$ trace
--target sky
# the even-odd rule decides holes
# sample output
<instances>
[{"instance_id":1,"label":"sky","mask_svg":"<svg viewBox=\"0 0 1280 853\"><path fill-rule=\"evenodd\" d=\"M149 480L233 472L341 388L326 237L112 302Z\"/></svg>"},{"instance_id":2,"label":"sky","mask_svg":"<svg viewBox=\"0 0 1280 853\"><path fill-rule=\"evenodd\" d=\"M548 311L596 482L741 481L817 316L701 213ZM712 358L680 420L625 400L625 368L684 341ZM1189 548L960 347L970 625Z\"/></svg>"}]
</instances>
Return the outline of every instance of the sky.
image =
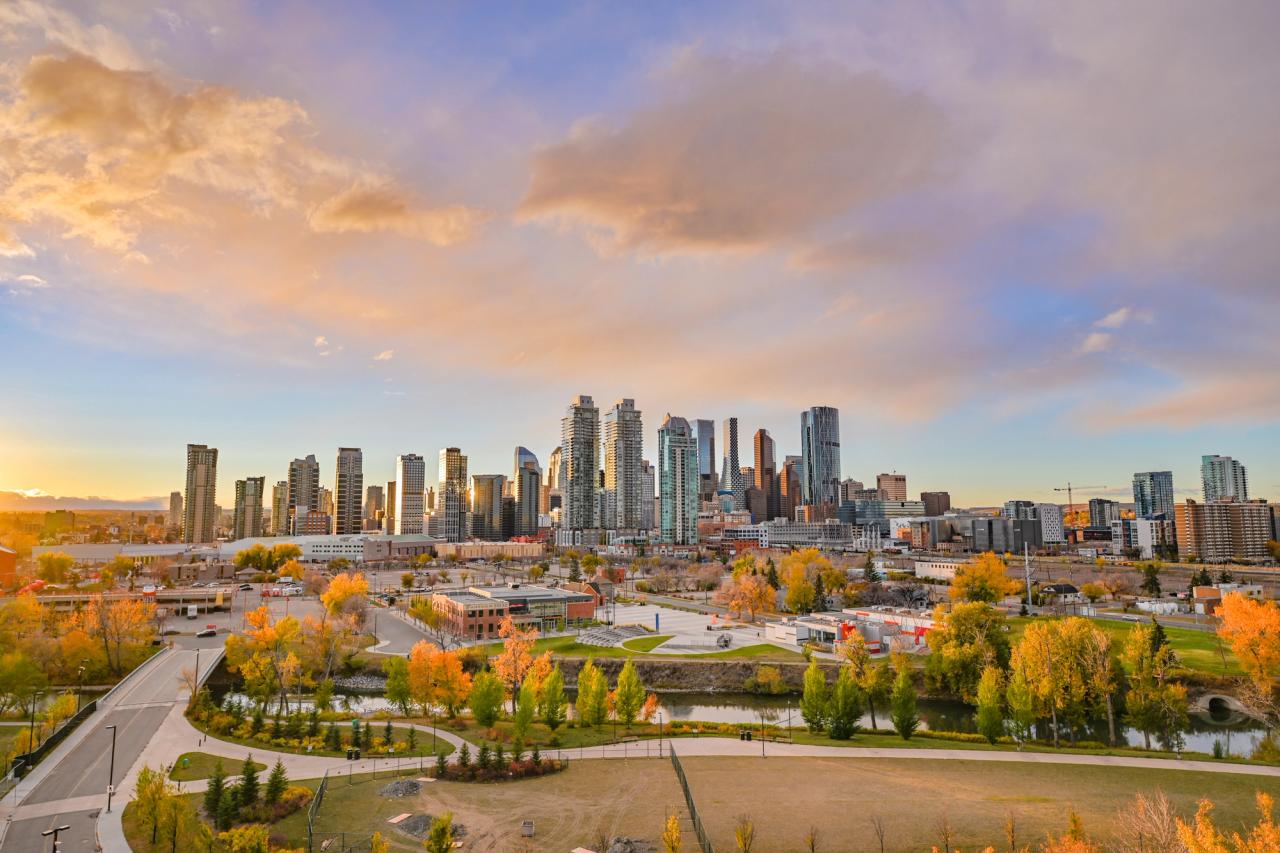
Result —
<instances>
[{"instance_id":1,"label":"sky","mask_svg":"<svg viewBox=\"0 0 1280 853\"><path fill-rule=\"evenodd\" d=\"M517 444L547 460L570 398L588 393L604 408L627 396L644 412L649 459L663 415L739 420L744 465L755 428L768 428L782 454L799 452L799 412L816 404L840 408L843 474L869 482L884 470L906 473L909 491L949 490L959 506L1056 497L1067 480L1126 500L1133 471L1172 469L1179 494L1195 496L1201 454L1230 454L1248 465L1253 496L1280 498L1280 285L1280 50L1280 5L1273 2L884 3L248 3L8 0L0 9L0 506L144 504L183 486L186 442L219 447L219 501L229 506L237 477L284 478L290 458L315 453L331 485L337 446L362 447L366 484L392 478L396 453L422 453L431 472L441 446L461 446L474 473L509 473Z\"/></svg>"}]
</instances>

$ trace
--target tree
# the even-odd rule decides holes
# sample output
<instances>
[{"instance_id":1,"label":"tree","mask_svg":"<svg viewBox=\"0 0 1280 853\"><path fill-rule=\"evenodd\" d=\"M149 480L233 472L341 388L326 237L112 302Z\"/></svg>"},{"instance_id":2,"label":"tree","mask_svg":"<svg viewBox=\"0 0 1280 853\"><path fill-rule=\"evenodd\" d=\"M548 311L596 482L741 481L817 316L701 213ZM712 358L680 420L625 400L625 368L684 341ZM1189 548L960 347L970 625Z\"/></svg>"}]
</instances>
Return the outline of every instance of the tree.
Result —
<instances>
[{"instance_id":1,"label":"tree","mask_svg":"<svg viewBox=\"0 0 1280 853\"><path fill-rule=\"evenodd\" d=\"M892 683L892 676L887 663L882 661L879 665L873 665L863 637L855 631L842 643L838 645L837 652L846 662L865 697L871 717L871 726L873 730L877 727L875 713L876 704L884 701L888 696Z\"/></svg>"},{"instance_id":2,"label":"tree","mask_svg":"<svg viewBox=\"0 0 1280 853\"><path fill-rule=\"evenodd\" d=\"M851 670L847 666L841 670L831 691L828 707L828 730L832 739L847 740L857 732L858 722L864 708L865 697Z\"/></svg>"},{"instance_id":3,"label":"tree","mask_svg":"<svg viewBox=\"0 0 1280 853\"><path fill-rule=\"evenodd\" d=\"M1009 595L1017 594L1019 583L1006 575L1007 567L1003 559L991 552L981 554L971 562L958 567L950 589L951 599L973 602L996 602Z\"/></svg>"},{"instance_id":4,"label":"tree","mask_svg":"<svg viewBox=\"0 0 1280 853\"><path fill-rule=\"evenodd\" d=\"M135 785L134 798L134 806L144 826L150 828L151 844L155 845L162 818L165 802L171 795L170 786L162 773L152 769L145 765L139 772Z\"/></svg>"},{"instance_id":5,"label":"tree","mask_svg":"<svg viewBox=\"0 0 1280 853\"><path fill-rule=\"evenodd\" d=\"M1180 849L1174 808L1164 793L1158 790L1150 794L1139 793L1117 810L1112 821L1113 849L1126 853L1161 853Z\"/></svg>"},{"instance_id":6,"label":"tree","mask_svg":"<svg viewBox=\"0 0 1280 853\"><path fill-rule=\"evenodd\" d=\"M925 669L926 683L931 690L948 692L972 704L976 701L977 686L983 670L992 664L1003 670L1009 666L1010 652L1006 621L1001 613L986 602L956 604L949 614L937 613L934 619L942 624L925 635L930 650Z\"/></svg>"},{"instance_id":7,"label":"tree","mask_svg":"<svg viewBox=\"0 0 1280 853\"><path fill-rule=\"evenodd\" d=\"M249 824L232 828L218 834L218 839L224 846L226 853L269 853L270 846L268 826L260 824Z\"/></svg>"},{"instance_id":8,"label":"tree","mask_svg":"<svg viewBox=\"0 0 1280 853\"><path fill-rule=\"evenodd\" d=\"M604 565L604 560L594 553L589 553L582 558L581 563L581 567L590 578L594 578L601 566Z\"/></svg>"},{"instance_id":9,"label":"tree","mask_svg":"<svg viewBox=\"0 0 1280 853\"><path fill-rule=\"evenodd\" d=\"M279 802L288 786L288 777L281 759L278 758L269 775L263 790L263 800L266 805L272 806Z\"/></svg>"},{"instance_id":10,"label":"tree","mask_svg":"<svg viewBox=\"0 0 1280 853\"><path fill-rule=\"evenodd\" d=\"M564 689L564 679L558 663L543 682L542 696L540 706L540 716L543 722L553 732L563 723L566 715L567 700Z\"/></svg>"},{"instance_id":11,"label":"tree","mask_svg":"<svg viewBox=\"0 0 1280 853\"><path fill-rule=\"evenodd\" d=\"M819 732L827 726L829 698L828 687L825 676L816 659L811 659L803 677L803 690L800 706L802 717L810 732Z\"/></svg>"},{"instance_id":12,"label":"tree","mask_svg":"<svg viewBox=\"0 0 1280 853\"><path fill-rule=\"evenodd\" d=\"M607 714L607 680L589 657L578 674L578 693L576 706L577 716L584 724L595 727L603 723Z\"/></svg>"},{"instance_id":13,"label":"tree","mask_svg":"<svg viewBox=\"0 0 1280 853\"><path fill-rule=\"evenodd\" d=\"M390 853L390 845L388 841L383 838L380 832L374 832L370 839L370 853Z\"/></svg>"},{"instance_id":14,"label":"tree","mask_svg":"<svg viewBox=\"0 0 1280 853\"><path fill-rule=\"evenodd\" d=\"M754 821L746 814L738 816L735 824L734 835L736 845L739 853L750 853L754 844L755 836Z\"/></svg>"},{"instance_id":15,"label":"tree","mask_svg":"<svg viewBox=\"0 0 1280 853\"><path fill-rule=\"evenodd\" d=\"M361 613L367 601L368 582L364 575L359 573L353 574L342 572L331 578L327 589L321 596L321 603L330 615L346 612Z\"/></svg>"},{"instance_id":16,"label":"tree","mask_svg":"<svg viewBox=\"0 0 1280 853\"><path fill-rule=\"evenodd\" d=\"M757 613L768 612L774 608L774 590L763 577L742 573L735 570L730 582L722 586L717 595L717 599L735 611L740 619L744 612L748 614L753 622Z\"/></svg>"},{"instance_id":17,"label":"tree","mask_svg":"<svg viewBox=\"0 0 1280 853\"><path fill-rule=\"evenodd\" d=\"M133 599L109 601L97 594L76 615L71 624L81 629L101 645L108 666L114 674L121 675L133 666L154 637L155 604Z\"/></svg>"},{"instance_id":18,"label":"tree","mask_svg":"<svg viewBox=\"0 0 1280 853\"><path fill-rule=\"evenodd\" d=\"M1219 636L1229 644L1249 679L1250 698L1274 718L1280 716L1280 606L1274 601L1267 602L1252 600L1238 593L1231 593L1223 597L1220 614Z\"/></svg>"},{"instance_id":19,"label":"tree","mask_svg":"<svg viewBox=\"0 0 1280 853\"><path fill-rule=\"evenodd\" d=\"M454 844L453 817L452 812L445 812L432 821L424 846L429 853L451 853Z\"/></svg>"},{"instance_id":20,"label":"tree","mask_svg":"<svg viewBox=\"0 0 1280 853\"><path fill-rule=\"evenodd\" d=\"M523 742L533 721L536 711L536 689L531 677L527 677L522 685L519 692L516 711L513 717L513 736L517 742Z\"/></svg>"},{"instance_id":21,"label":"tree","mask_svg":"<svg viewBox=\"0 0 1280 853\"><path fill-rule=\"evenodd\" d=\"M493 670L502 682L512 702L512 710L514 713L516 696L533 662L531 651L539 632L535 629L522 629L517 626L509 615L500 624L499 636L503 638L503 649L492 661Z\"/></svg>"},{"instance_id":22,"label":"tree","mask_svg":"<svg viewBox=\"0 0 1280 853\"><path fill-rule=\"evenodd\" d=\"M618 677L615 702L616 717L629 728L635 720L645 700L645 691L632 659L628 658Z\"/></svg>"},{"instance_id":23,"label":"tree","mask_svg":"<svg viewBox=\"0 0 1280 853\"><path fill-rule=\"evenodd\" d=\"M1095 604L1105 596L1107 592L1105 587L1100 584L1092 582L1086 582L1081 586L1080 591L1090 602L1091 604Z\"/></svg>"},{"instance_id":24,"label":"tree","mask_svg":"<svg viewBox=\"0 0 1280 853\"><path fill-rule=\"evenodd\" d=\"M215 763L203 799L203 805L206 814L212 821L216 821L222 801L226 793L225 774L222 762L219 758Z\"/></svg>"},{"instance_id":25,"label":"tree","mask_svg":"<svg viewBox=\"0 0 1280 853\"><path fill-rule=\"evenodd\" d=\"M435 680L435 702L444 707L451 717L455 716L460 708L466 703L473 685L472 677L463 668L461 658L456 650L446 651L438 650L433 651L431 665Z\"/></svg>"},{"instance_id":26,"label":"tree","mask_svg":"<svg viewBox=\"0 0 1280 853\"><path fill-rule=\"evenodd\" d=\"M240 780L236 787L235 801L240 809L246 809L256 804L259 793L259 782L257 764L253 761L252 754L248 754L242 766Z\"/></svg>"},{"instance_id":27,"label":"tree","mask_svg":"<svg viewBox=\"0 0 1280 853\"><path fill-rule=\"evenodd\" d=\"M976 726L979 733L986 737L989 743L994 744L1004 734L1003 689L1003 673L998 667L988 666L984 670L979 683L977 694L978 705L976 715Z\"/></svg>"},{"instance_id":28,"label":"tree","mask_svg":"<svg viewBox=\"0 0 1280 853\"><path fill-rule=\"evenodd\" d=\"M415 581L415 575L411 572L405 572L401 574L400 580L402 589L407 591L413 588Z\"/></svg>"},{"instance_id":29,"label":"tree","mask_svg":"<svg viewBox=\"0 0 1280 853\"><path fill-rule=\"evenodd\" d=\"M66 553L58 551L41 553L36 559L38 567L38 576L49 583L58 584L66 583L75 564L74 559Z\"/></svg>"},{"instance_id":30,"label":"tree","mask_svg":"<svg viewBox=\"0 0 1280 853\"><path fill-rule=\"evenodd\" d=\"M1012 670L1006 692L1006 698L1009 708L1009 724L1010 732L1017 742L1020 750L1023 743L1031 739L1037 717L1034 692L1024 666L1018 666Z\"/></svg>"},{"instance_id":31,"label":"tree","mask_svg":"<svg viewBox=\"0 0 1280 853\"><path fill-rule=\"evenodd\" d=\"M1179 840L1188 853L1227 853L1227 839L1214 825L1211 815L1213 805L1208 799L1202 799L1192 825L1185 824L1180 818L1175 818ZM1280 848L1280 825L1273 816L1274 800L1269 794L1260 791L1254 796L1260 815L1260 821L1250 831L1246 838L1234 832L1229 842L1239 853L1272 853Z\"/></svg>"},{"instance_id":32,"label":"tree","mask_svg":"<svg viewBox=\"0 0 1280 853\"><path fill-rule=\"evenodd\" d=\"M400 709L403 715L408 716L413 699L410 684L409 665L407 660L401 657L396 656L386 658L383 662L383 668L386 675L385 696L388 701Z\"/></svg>"},{"instance_id":33,"label":"tree","mask_svg":"<svg viewBox=\"0 0 1280 853\"><path fill-rule=\"evenodd\" d=\"M669 812L664 825L661 840L665 853L680 853L682 840L680 820L675 812Z\"/></svg>"},{"instance_id":34,"label":"tree","mask_svg":"<svg viewBox=\"0 0 1280 853\"><path fill-rule=\"evenodd\" d=\"M1153 562L1142 563L1140 567L1143 577L1142 582L1140 586L1141 590L1152 596L1159 596L1161 593L1161 586L1159 578L1161 568L1159 563Z\"/></svg>"},{"instance_id":35,"label":"tree","mask_svg":"<svg viewBox=\"0 0 1280 853\"><path fill-rule=\"evenodd\" d=\"M1128 682L1129 688L1125 698L1125 722L1143 733L1145 748L1151 749L1151 735L1156 734L1171 746L1181 743L1181 733L1188 725L1185 688L1168 680L1176 661L1168 645L1159 645L1152 641L1153 627L1135 624L1126 640L1123 655L1129 671Z\"/></svg>"},{"instance_id":36,"label":"tree","mask_svg":"<svg viewBox=\"0 0 1280 853\"><path fill-rule=\"evenodd\" d=\"M916 691L913 683L909 664L905 657L899 657L896 662L897 674L891 697L891 717L895 729L904 740L909 740L919 726L919 719L916 706Z\"/></svg>"},{"instance_id":37,"label":"tree","mask_svg":"<svg viewBox=\"0 0 1280 853\"><path fill-rule=\"evenodd\" d=\"M812 611L816 600L816 592L815 585L806 578L803 566L796 566L788 572L787 589L785 600L788 610L795 613L808 613Z\"/></svg>"},{"instance_id":38,"label":"tree","mask_svg":"<svg viewBox=\"0 0 1280 853\"><path fill-rule=\"evenodd\" d=\"M504 696L503 682L491 670L487 669L475 675L469 697L469 706L477 724L485 728L492 727L497 721Z\"/></svg>"}]
</instances>

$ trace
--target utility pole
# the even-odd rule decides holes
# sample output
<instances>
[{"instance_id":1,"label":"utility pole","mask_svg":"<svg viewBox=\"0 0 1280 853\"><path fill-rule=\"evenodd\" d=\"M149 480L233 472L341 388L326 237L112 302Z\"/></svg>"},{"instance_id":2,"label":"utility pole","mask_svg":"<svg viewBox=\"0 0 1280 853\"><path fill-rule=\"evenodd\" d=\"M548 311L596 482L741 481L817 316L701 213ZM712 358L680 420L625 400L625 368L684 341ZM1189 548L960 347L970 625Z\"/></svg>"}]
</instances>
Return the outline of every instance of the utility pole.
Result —
<instances>
[{"instance_id":1,"label":"utility pole","mask_svg":"<svg viewBox=\"0 0 1280 853\"><path fill-rule=\"evenodd\" d=\"M41 832L42 837L48 837L52 834L52 844L50 850L54 853L58 853L61 849L61 843L58 838L59 834L70 829L69 825L61 825Z\"/></svg>"},{"instance_id":2,"label":"utility pole","mask_svg":"<svg viewBox=\"0 0 1280 853\"><path fill-rule=\"evenodd\" d=\"M114 791L114 763L116 740L116 734L117 726L113 724L105 727L112 732L112 741L109 770L108 789L107 812L111 813L111 804Z\"/></svg>"},{"instance_id":3,"label":"utility pole","mask_svg":"<svg viewBox=\"0 0 1280 853\"><path fill-rule=\"evenodd\" d=\"M1030 613L1032 604L1031 575L1031 571L1029 559L1029 552L1027 543L1024 540L1024 570L1028 613Z\"/></svg>"}]
</instances>

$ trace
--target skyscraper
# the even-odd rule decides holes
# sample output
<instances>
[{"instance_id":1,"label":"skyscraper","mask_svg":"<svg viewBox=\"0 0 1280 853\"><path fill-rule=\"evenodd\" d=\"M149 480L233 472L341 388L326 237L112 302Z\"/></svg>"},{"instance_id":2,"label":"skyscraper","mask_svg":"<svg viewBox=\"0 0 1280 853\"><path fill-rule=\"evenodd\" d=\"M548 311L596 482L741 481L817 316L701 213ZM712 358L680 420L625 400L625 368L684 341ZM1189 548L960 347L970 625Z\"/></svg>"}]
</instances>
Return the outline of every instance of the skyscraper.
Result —
<instances>
[{"instance_id":1,"label":"skyscraper","mask_svg":"<svg viewBox=\"0 0 1280 853\"><path fill-rule=\"evenodd\" d=\"M334 500L334 533L338 535L354 534L362 530L362 495L363 489L362 454L360 448L339 448L337 452Z\"/></svg>"},{"instance_id":2,"label":"skyscraper","mask_svg":"<svg viewBox=\"0 0 1280 853\"><path fill-rule=\"evenodd\" d=\"M263 502L265 487L265 477L260 476L237 480L234 512L233 539L237 540L249 537L262 537Z\"/></svg>"},{"instance_id":3,"label":"skyscraper","mask_svg":"<svg viewBox=\"0 0 1280 853\"><path fill-rule=\"evenodd\" d=\"M1118 502L1102 498L1094 498L1089 500L1089 525L1093 527L1110 527L1111 522L1120 518L1120 506Z\"/></svg>"},{"instance_id":4,"label":"skyscraper","mask_svg":"<svg viewBox=\"0 0 1280 853\"><path fill-rule=\"evenodd\" d=\"M289 532L289 510L288 506L289 488L287 479L275 482L272 493L271 516L271 532L273 536L287 536Z\"/></svg>"},{"instance_id":5,"label":"skyscraper","mask_svg":"<svg viewBox=\"0 0 1280 853\"><path fill-rule=\"evenodd\" d=\"M562 419L562 506L561 527L570 530L592 529L597 526L597 510L599 483L600 418L598 409L589 395L579 395L574 398Z\"/></svg>"},{"instance_id":6,"label":"skyscraper","mask_svg":"<svg viewBox=\"0 0 1280 853\"><path fill-rule=\"evenodd\" d=\"M470 503L469 514L471 536L480 539L494 541L503 539L503 495L506 477L500 474L471 475Z\"/></svg>"},{"instance_id":7,"label":"skyscraper","mask_svg":"<svg viewBox=\"0 0 1280 853\"><path fill-rule=\"evenodd\" d=\"M801 474L802 470L802 457L795 455L787 455L784 459L781 472L779 476L780 508L780 515L790 520L794 521L796 517L795 509L802 504Z\"/></svg>"},{"instance_id":8,"label":"skyscraper","mask_svg":"<svg viewBox=\"0 0 1280 853\"><path fill-rule=\"evenodd\" d=\"M204 445L188 444L183 524L183 541L187 543L202 543L214 541L214 533L217 520L216 501L216 482L218 450Z\"/></svg>"},{"instance_id":9,"label":"skyscraper","mask_svg":"<svg viewBox=\"0 0 1280 853\"><path fill-rule=\"evenodd\" d=\"M513 536L534 536L537 532L542 493L541 480L541 469L535 454L523 447L517 447L515 453L515 465L513 476L512 493L515 501L513 525Z\"/></svg>"},{"instance_id":10,"label":"skyscraper","mask_svg":"<svg viewBox=\"0 0 1280 853\"><path fill-rule=\"evenodd\" d=\"M439 535L451 542L465 541L471 528L468 519L469 507L467 459L456 446L441 449L439 457L439 481L436 496L436 522Z\"/></svg>"},{"instance_id":11,"label":"skyscraper","mask_svg":"<svg viewBox=\"0 0 1280 853\"><path fill-rule=\"evenodd\" d=\"M1242 502L1248 500L1247 472L1243 464L1229 456L1205 455L1202 459L1201 471L1202 475L1203 495L1206 503L1227 499L1234 499Z\"/></svg>"},{"instance_id":12,"label":"skyscraper","mask_svg":"<svg viewBox=\"0 0 1280 853\"><path fill-rule=\"evenodd\" d=\"M840 446L838 410L832 407L818 406L801 413L801 481L802 503L806 505L839 504L840 470Z\"/></svg>"},{"instance_id":13,"label":"skyscraper","mask_svg":"<svg viewBox=\"0 0 1280 853\"><path fill-rule=\"evenodd\" d=\"M734 511L746 509L746 485L742 478L738 452L738 422L736 416L724 420L723 433L724 453L721 476L720 491L732 493Z\"/></svg>"},{"instance_id":14,"label":"skyscraper","mask_svg":"<svg viewBox=\"0 0 1280 853\"><path fill-rule=\"evenodd\" d=\"M183 497L182 492L176 491L172 491L170 497L170 505L167 523L169 526L181 528L183 522Z\"/></svg>"},{"instance_id":15,"label":"skyscraper","mask_svg":"<svg viewBox=\"0 0 1280 853\"><path fill-rule=\"evenodd\" d=\"M699 419L693 422L693 428L698 447L698 454L700 470L700 500L704 502L714 502L718 486L718 480L715 461L716 457L715 420Z\"/></svg>"},{"instance_id":16,"label":"skyscraper","mask_svg":"<svg viewBox=\"0 0 1280 853\"><path fill-rule=\"evenodd\" d=\"M764 428L757 430L754 436L754 486L763 493L765 504L765 517L756 521L771 520L779 517L781 510L781 496L777 473L774 441Z\"/></svg>"},{"instance_id":17,"label":"skyscraper","mask_svg":"<svg viewBox=\"0 0 1280 853\"><path fill-rule=\"evenodd\" d=\"M1162 514L1167 520L1174 520L1174 497L1172 473L1168 471L1153 471L1151 472L1138 472L1133 475L1133 493L1135 508L1135 515L1139 518L1147 518Z\"/></svg>"},{"instance_id":18,"label":"skyscraper","mask_svg":"<svg viewBox=\"0 0 1280 853\"><path fill-rule=\"evenodd\" d=\"M604 467L604 516L601 526L610 529L635 529L641 527L643 510L640 472L643 453L643 432L641 412L635 408L634 399L619 399L605 415L603 427Z\"/></svg>"},{"instance_id":19,"label":"skyscraper","mask_svg":"<svg viewBox=\"0 0 1280 853\"><path fill-rule=\"evenodd\" d=\"M563 477L563 456L561 447L557 446L549 455L547 468L545 472L542 496L540 500L540 512L549 515L553 509L562 506L562 496L561 485Z\"/></svg>"},{"instance_id":20,"label":"skyscraper","mask_svg":"<svg viewBox=\"0 0 1280 853\"><path fill-rule=\"evenodd\" d=\"M698 456L698 442L686 419L668 414L659 432L660 535L663 541L675 544L692 545L698 542L697 521L701 472Z\"/></svg>"},{"instance_id":21,"label":"skyscraper","mask_svg":"<svg viewBox=\"0 0 1280 853\"><path fill-rule=\"evenodd\" d=\"M926 516L934 516L941 515L949 511L951 505L949 492L942 491L940 492L922 492L919 499L924 503Z\"/></svg>"},{"instance_id":22,"label":"skyscraper","mask_svg":"<svg viewBox=\"0 0 1280 853\"><path fill-rule=\"evenodd\" d=\"M881 491L885 500L902 501L907 500L907 487L905 475L894 473L883 473L877 475L877 489Z\"/></svg>"},{"instance_id":23,"label":"skyscraper","mask_svg":"<svg viewBox=\"0 0 1280 853\"><path fill-rule=\"evenodd\" d=\"M397 481L393 480L387 482L386 486L385 505L385 511L382 528L385 533L392 534L395 532L395 514L397 499Z\"/></svg>"},{"instance_id":24,"label":"skyscraper","mask_svg":"<svg viewBox=\"0 0 1280 853\"><path fill-rule=\"evenodd\" d=\"M290 520L289 532L297 532L291 520L312 510L320 510L319 466L314 455L309 455L304 459L295 459L289 464L288 477L289 488L288 509Z\"/></svg>"},{"instance_id":25,"label":"skyscraper","mask_svg":"<svg viewBox=\"0 0 1280 853\"><path fill-rule=\"evenodd\" d=\"M656 524L655 513L656 491L656 472L654 466L647 460L643 460L641 465L642 519L641 528L647 531L653 530Z\"/></svg>"},{"instance_id":26,"label":"skyscraper","mask_svg":"<svg viewBox=\"0 0 1280 853\"><path fill-rule=\"evenodd\" d=\"M386 508L384 487L380 485L371 485L366 487L363 514L366 530L374 529L374 522L379 521L379 514L384 513Z\"/></svg>"},{"instance_id":27,"label":"skyscraper","mask_svg":"<svg viewBox=\"0 0 1280 853\"><path fill-rule=\"evenodd\" d=\"M425 486L425 461L419 454L401 454L396 458L396 475L394 501L394 534L401 535L423 533L424 515L423 494Z\"/></svg>"}]
</instances>

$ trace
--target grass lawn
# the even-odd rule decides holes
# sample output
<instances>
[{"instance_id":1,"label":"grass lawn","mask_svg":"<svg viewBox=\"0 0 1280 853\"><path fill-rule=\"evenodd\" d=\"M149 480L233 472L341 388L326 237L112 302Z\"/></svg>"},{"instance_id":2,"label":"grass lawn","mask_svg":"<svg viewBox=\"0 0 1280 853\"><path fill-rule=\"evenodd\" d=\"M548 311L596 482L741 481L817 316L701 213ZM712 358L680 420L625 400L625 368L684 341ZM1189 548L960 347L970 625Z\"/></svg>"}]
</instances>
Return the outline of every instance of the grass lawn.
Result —
<instances>
[{"instance_id":1,"label":"grass lawn","mask_svg":"<svg viewBox=\"0 0 1280 853\"><path fill-rule=\"evenodd\" d=\"M656 635L633 638L622 643L623 647L629 650L643 653L652 651L653 649L672 638L672 635Z\"/></svg>"},{"instance_id":2,"label":"grass lawn","mask_svg":"<svg viewBox=\"0 0 1280 853\"><path fill-rule=\"evenodd\" d=\"M219 734L208 732L209 736L223 741L269 752L280 752L298 754L308 754L304 749L275 745L256 740L236 737L231 734ZM407 757L433 756L431 745L432 737L430 732L415 731L416 747L401 754ZM350 738L351 728L349 720L336 724L343 737L344 747L342 751L315 749L311 751L310 755L337 757L345 757L346 744ZM399 725L393 725L393 741L407 743L409 729ZM383 737L385 722L377 720L363 720L362 725L371 724L374 737ZM448 755L454 749L450 744L440 742L437 747ZM196 721L191 720L194 727L204 731ZM415 721L429 724L429 721ZM322 729L322 733L327 727L327 723ZM367 753L371 758L375 753ZM378 757L389 757L384 754Z\"/></svg>"},{"instance_id":3,"label":"grass lawn","mask_svg":"<svg viewBox=\"0 0 1280 853\"><path fill-rule=\"evenodd\" d=\"M532 723L525 739L526 750L536 744L541 749L590 747L630 737L645 738L656 738L660 732L657 725L637 721L630 729L620 724L615 729L611 722L599 727L570 727L566 724L560 726L554 734L544 723ZM470 717L460 717L457 721L441 722L441 728L454 733L477 745L483 742L491 744L502 743L509 753L513 742L513 723L509 720L500 720L491 730L478 726ZM553 736L556 740L556 746L552 745Z\"/></svg>"},{"instance_id":4,"label":"grass lawn","mask_svg":"<svg viewBox=\"0 0 1280 853\"><path fill-rule=\"evenodd\" d=\"M1216 633L1209 631L1163 626L1169 643L1182 665L1191 670L1218 675L1240 675L1244 672L1231 650L1224 644L1220 647ZM1108 619L1094 619L1092 623L1111 636L1117 649L1121 649L1135 623ZM1011 644L1016 645L1031 617L1013 617L1009 619Z\"/></svg>"},{"instance_id":5,"label":"grass lawn","mask_svg":"<svg viewBox=\"0 0 1280 853\"><path fill-rule=\"evenodd\" d=\"M1280 779L1219 773L1173 772L1133 768L917 759L692 757L681 758L697 808L716 850L734 850L733 831L738 815L748 814L755 823L756 850L801 851L809 826L818 828L819 849L879 850L870 818L878 816L884 823L886 851L918 851L943 846L942 822L951 825L950 849L970 850L992 845L1005 850L1004 823L1010 813L1015 818L1018 845L1041 842L1048 833L1063 834L1069 809L1080 813L1087 833L1101 841L1110 841L1115 812L1138 792L1163 791L1184 820L1194 814L1197 801L1206 795L1215 802L1214 817L1220 829L1238 830L1244 821L1257 822L1254 791L1280 794Z\"/></svg>"},{"instance_id":6,"label":"grass lawn","mask_svg":"<svg viewBox=\"0 0 1280 853\"><path fill-rule=\"evenodd\" d=\"M580 846L596 849L600 839L621 835L648 840L656 850L667 812L674 811L681 819L684 830L684 852L697 850L676 776L669 759L575 760L564 771L544 777L497 783L425 782L419 795L391 799L377 794L388 778L381 774L376 781L366 775L332 776L317 814L315 850L328 839L344 834L348 844L379 831L395 851L422 851L422 842L399 831L386 821L403 813L436 816L448 810L466 830L464 850L532 850L565 851ZM305 841L305 819L299 823L301 837L292 828L293 816L275 827L297 844ZM520 824L531 819L536 827L533 839L521 839Z\"/></svg>"},{"instance_id":7,"label":"grass lawn","mask_svg":"<svg viewBox=\"0 0 1280 853\"><path fill-rule=\"evenodd\" d=\"M180 756L175 762L169 776L171 780L183 782L210 778L213 774L215 764L220 761L225 775L238 775L243 767L244 762L200 752L188 752ZM261 771L267 769L265 764L255 761L254 765Z\"/></svg>"}]
</instances>

